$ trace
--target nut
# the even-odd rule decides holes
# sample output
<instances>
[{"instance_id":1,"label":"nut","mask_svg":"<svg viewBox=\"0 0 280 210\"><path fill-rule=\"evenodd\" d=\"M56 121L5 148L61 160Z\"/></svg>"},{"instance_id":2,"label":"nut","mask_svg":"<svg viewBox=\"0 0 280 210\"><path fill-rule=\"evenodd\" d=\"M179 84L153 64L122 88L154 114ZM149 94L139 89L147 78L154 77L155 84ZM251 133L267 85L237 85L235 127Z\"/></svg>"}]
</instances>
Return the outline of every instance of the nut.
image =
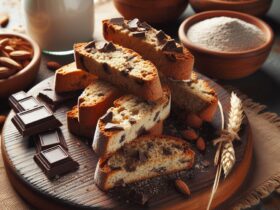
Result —
<instances>
[{"instance_id":1,"label":"nut","mask_svg":"<svg viewBox=\"0 0 280 210\"><path fill-rule=\"evenodd\" d=\"M190 196L191 194L191 192L188 186L185 182L180 179L176 179L178 180L175 180L175 185L178 191L185 195L186 195Z\"/></svg>"},{"instance_id":2,"label":"nut","mask_svg":"<svg viewBox=\"0 0 280 210\"><path fill-rule=\"evenodd\" d=\"M62 67L61 66L59 63L58 63L54 61L50 61L48 62L47 63L47 68L50 70L54 70L54 71Z\"/></svg>"},{"instance_id":3,"label":"nut","mask_svg":"<svg viewBox=\"0 0 280 210\"><path fill-rule=\"evenodd\" d=\"M6 27L8 25L9 21L9 16L6 14L0 14L0 26L2 27Z\"/></svg>"},{"instance_id":4,"label":"nut","mask_svg":"<svg viewBox=\"0 0 280 210\"><path fill-rule=\"evenodd\" d=\"M191 129L188 129L181 131L181 133L184 139L192 141L194 141L198 139L198 136L195 130Z\"/></svg>"},{"instance_id":5,"label":"nut","mask_svg":"<svg viewBox=\"0 0 280 210\"><path fill-rule=\"evenodd\" d=\"M16 60L21 60L30 59L31 57L31 53L27 51L23 50L16 50L18 51L14 51L9 54L11 58L15 59Z\"/></svg>"},{"instance_id":6,"label":"nut","mask_svg":"<svg viewBox=\"0 0 280 210\"><path fill-rule=\"evenodd\" d=\"M0 42L0 49L4 49L5 46L9 43L9 39L7 38L3 38L5 39L1 39Z\"/></svg>"},{"instance_id":7,"label":"nut","mask_svg":"<svg viewBox=\"0 0 280 210\"><path fill-rule=\"evenodd\" d=\"M18 63L12 59L7 57L0 57L0 64L2 64L4 66L14 69L20 70L22 68L21 64Z\"/></svg>"},{"instance_id":8,"label":"nut","mask_svg":"<svg viewBox=\"0 0 280 210\"><path fill-rule=\"evenodd\" d=\"M14 49L14 48L8 45L9 46L5 46L4 48L4 52L5 51L9 53L15 50Z\"/></svg>"},{"instance_id":9,"label":"nut","mask_svg":"<svg viewBox=\"0 0 280 210\"><path fill-rule=\"evenodd\" d=\"M196 142L196 146L198 150L203 151L205 151L206 146L205 141L202 137L199 137Z\"/></svg>"},{"instance_id":10,"label":"nut","mask_svg":"<svg viewBox=\"0 0 280 210\"><path fill-rule=\"evenodd\" d=\"M188 126L195 128L199 128L201 127L203 122L202 119L195 114L193 113L189 113L191 114L187 114L186 118L186 122Z\"/></svg>"}]
</instances>

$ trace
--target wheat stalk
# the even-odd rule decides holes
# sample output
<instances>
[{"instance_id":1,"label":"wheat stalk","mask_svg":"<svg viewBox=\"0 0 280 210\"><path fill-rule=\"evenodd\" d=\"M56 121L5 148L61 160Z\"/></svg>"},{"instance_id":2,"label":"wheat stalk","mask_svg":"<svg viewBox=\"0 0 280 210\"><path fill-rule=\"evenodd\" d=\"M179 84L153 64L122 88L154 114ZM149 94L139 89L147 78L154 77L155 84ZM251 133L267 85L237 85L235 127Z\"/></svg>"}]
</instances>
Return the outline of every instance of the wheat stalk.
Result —
<instances>
[{"instance_id":1,"label":"wheat stalk","mask_svg":"<svg viewBox=\"0 0 280 210\"><path fill-rule=\"evenodd\" d=\"M236 161L234 148L232 142L236 139L240 140L238 134L243 118L243 110L241 101L236 94L232 92L231 97L230 104L231 106L229 114L229 121L226 129L222 131L221 136L217 139L214 140L214 145L218 145L214 160L214 163L217 167L216 175L215 178L207 208L209 210L215 194L218 188L219 183L222 169L224 170L225 179L232 169Z\"/></svg>"},{"instance_id":2,"label":"wheat stalk","mask_svg":"<svg viewBox=\"0 0 280 210\"><path fill-rule=\"evenodd\" d=\"M240 139L238 135L243 118L243 112L241 100L237 97L235 93L232 92L230 102L231 106L229 114L229 121L227 125L227 129L226 129L228 134L225 134L227 139L224 143L222 149L221 158L221 162L223 169L225 177L229 174L233 167L236 161L234 148L232 142L236 139Z\"/></svg>"}]
</instances>

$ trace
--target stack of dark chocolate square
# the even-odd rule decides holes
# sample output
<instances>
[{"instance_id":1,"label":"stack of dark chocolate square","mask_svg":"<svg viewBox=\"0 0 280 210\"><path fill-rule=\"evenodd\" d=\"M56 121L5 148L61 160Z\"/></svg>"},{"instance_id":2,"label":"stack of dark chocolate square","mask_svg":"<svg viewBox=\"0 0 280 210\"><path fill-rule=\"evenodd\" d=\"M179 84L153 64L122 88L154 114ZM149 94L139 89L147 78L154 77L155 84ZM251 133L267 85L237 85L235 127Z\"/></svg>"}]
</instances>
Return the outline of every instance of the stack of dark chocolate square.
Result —
<instances>
[{"instance_id":1,"label":"stack of dark chocolate square","mask_svg":"<svg viewBox=\"0 0 280 210\"><path fill-rule=\"evenodd\" d=\"M9 102L12 108L17 114L12 118L12 122L20 133L24 136L32 136L35 142L37 154L35 154L34 159L39 166L49 179L56 177L71 171L77 170L79 166L77 162L73 160L68 152L68 148L66 142L62 133L59 128L62 124L54 115L52 112L43 105L35 98L33 96L29 95L22 91L16 93L9 97Z\"/></svg>"}]
</instances>

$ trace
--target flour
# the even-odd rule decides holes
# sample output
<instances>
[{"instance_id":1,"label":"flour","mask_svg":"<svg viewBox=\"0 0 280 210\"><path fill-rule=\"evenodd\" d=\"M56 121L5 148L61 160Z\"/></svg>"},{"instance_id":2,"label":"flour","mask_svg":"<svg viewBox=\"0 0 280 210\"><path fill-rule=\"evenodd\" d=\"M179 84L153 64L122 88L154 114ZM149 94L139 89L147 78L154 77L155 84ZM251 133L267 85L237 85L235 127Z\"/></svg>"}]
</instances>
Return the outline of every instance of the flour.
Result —
<instances>
[{"instance_id":1,"label":"flour","mask_svg":"<svg viewBox=\"0 0 280 210\"><path fill-rule=\"evenodd\" d=\"M241 51L252 49L257 47L263 44L266 40L263 32L259 28L252 24L246 22L242 20L236 18L224 17L215 17L197 23L190 27L187 32L187 36L189 40L193 43L205 48L212 50L226 51L230 52Z\"/></svg>"}]
</instances>

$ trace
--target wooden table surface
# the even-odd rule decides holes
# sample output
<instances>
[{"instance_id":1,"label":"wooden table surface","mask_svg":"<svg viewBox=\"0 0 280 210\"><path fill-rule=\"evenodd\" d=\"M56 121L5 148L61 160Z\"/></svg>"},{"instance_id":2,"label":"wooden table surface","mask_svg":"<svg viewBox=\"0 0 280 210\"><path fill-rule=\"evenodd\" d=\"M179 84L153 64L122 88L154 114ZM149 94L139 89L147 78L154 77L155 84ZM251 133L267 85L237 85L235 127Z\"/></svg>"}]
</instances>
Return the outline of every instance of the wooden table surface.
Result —
<instances>
[{"instance_id":1,"label":"wooden table surface","mask_svg":"<svg viewBox=\"0 0 280 210\"><path fill-rule=\"evenodd\" d=\"M246 78L232 81L218 81L220 84L231 85L240 89L244 93L256 101L266 105L270 111L280 114L280 34L280 0L274 0L271 9L264 19L273 29L275 33L275 42L273 48L269 57L261 69L256 73ZM0 161L0 210L12 209L20 203L22 205L22 209L30 208L12 189L6 177L4 176L5 172L2 161ZM94 38L102 40L101 27L100 21L104 18L118 16L118 14L110 0L99 0L95 6L95 29ZM20 10L20 0L0 0L0 12L7 12L10 16L10 22L7 28L13 30L21 30L23 25ZM50 76L54 73L46 68L46 62L51 60L53 61L57 61L62 64L66 64L73 61L73 55L65 56L57 56L43 55L42 58L39 73L36 80L33 85L38 83L44 79ZM280 196L274 193L260 204L252 209L280 210ZM161 26L170 35L177 37L177 31L180 24L185 18L193 14L193 10L189 6L182 17L175 23L170 26ZM1 99L0 104L0 114L6 114L9 112L9 108L5 99ZM0 28L0 32L4 29Z\"/></svg>"}]
</instances>

